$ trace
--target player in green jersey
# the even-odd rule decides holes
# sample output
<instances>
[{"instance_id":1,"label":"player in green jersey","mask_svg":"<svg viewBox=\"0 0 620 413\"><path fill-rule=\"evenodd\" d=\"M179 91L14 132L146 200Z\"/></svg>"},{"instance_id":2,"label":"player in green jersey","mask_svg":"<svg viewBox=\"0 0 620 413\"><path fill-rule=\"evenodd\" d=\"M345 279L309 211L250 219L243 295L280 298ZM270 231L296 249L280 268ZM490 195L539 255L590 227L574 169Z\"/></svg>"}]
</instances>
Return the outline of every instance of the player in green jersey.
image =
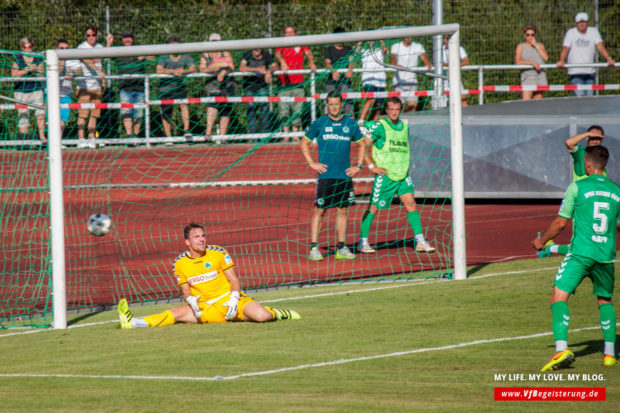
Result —
<instances>
[{"instance_id":1,"label":"player in green jersey","mask_svg":"<svg viewBox=\"0 0 620 413\"><path fill-rule=\"evenodd\" d=\"M608 366L615 365L616 315L612 302L615 278L614 273L614 263L616 256L616 231L620 229L620 186L603 175L609 156L609 151L602 144L585 148L584 166L587 177L572 183L567 190L558 215L543 236L532 241L533 247L540 252L546 242L561 233L572 219L573 223L573 232L570 248L556 274L550 302L552 314L552 327L556 350L550 362L543 366L542 371L550 371L566 367L574 361L574 353L568 349L567 340L570 317L567 300L585 277L591 278L593 286L593 294L597 296L604 341L604 354L603 365Z\"/></svg>"},{"instance_id":2,"label":"player in green jersey","mask_svg":"<svg viewBox=\"0 0 620 413\"><path fill-rule=\"evenodd\" d=\"M586 147L601 145L604 138L604 132L602 127L597 125L593 125L588 128L587 132L575 135L569 138L565 142L566 147L570 152L571 157L573 160L573 182L587 177L584 167L584 159ZM545 258L555 253L566 255L569 250L569 245L562 245L554 244L551 239L538 254L539 258ZM584 139L587 139L586 146L577 145ZM603 175L606 175L605 170Z\"/></svg>"},{"instance_id":3,"label":"player in green jersey","mask_svg":"<svg viewBox=\"0 0 620 413\"><path fill-rule=\"evenodd\" d=\"M301 141L300 146L303 155L310 168L317 173L317 188L315 194L315 207L311 217L311 247L308 259L319 262L323 257L318 245L318 239L322 221L327 210L336 207L336 227L337 245L335 258L349 260L356 257L345 244L348 215L348 207L355 203L352 177L360 172L365 150L364 138L359 127L354 119L342 113L343 103L341 95L336 91L332 91L327 96L327 102L328 114L320 117L311 124ZM318 147L318 162L315 162L310 152L310 144L315 139ZM356 165L351 165L351 146L354 142L358 146Z\"/></svg>"},{"instance_id":4,"label":"player in green jersey","mask_svg":"<svg viewBox=\"0 0 620 413\"><path fill-rule=\"evenodd\" d=\"M365 160L372 172L376 174L373 185L371 203L365 213L362 221L359 245L358 249L363 253L372 253L376 250L369 245L368 236L372 221L380 209L386 209L390 207L394 194L398 196L407 211L408 222L414 233L416 244L416 251L431 253L437 250L426 241L423 233L421 221L415 201L413 183L409 174L410 160L409 137L409 129L408 124L399 119L403 106L400 99L396 97L391 97L386 100L386 108L387 118L382 119L374 125L370 132L371 138L365 138L368 149L365 155Z\"/></svg>"}]
</instances>

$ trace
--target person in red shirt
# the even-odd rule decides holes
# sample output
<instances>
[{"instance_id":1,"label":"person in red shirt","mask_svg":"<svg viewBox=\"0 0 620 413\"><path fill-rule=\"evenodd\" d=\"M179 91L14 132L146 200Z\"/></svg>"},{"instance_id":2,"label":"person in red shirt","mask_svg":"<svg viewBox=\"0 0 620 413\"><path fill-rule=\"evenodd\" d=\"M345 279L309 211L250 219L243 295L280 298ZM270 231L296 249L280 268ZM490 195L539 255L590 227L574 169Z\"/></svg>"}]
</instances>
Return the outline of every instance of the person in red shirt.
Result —
<instances>
[{"instance_id":1,"label":"person in red shirt","mask_svg":"<svg viewBox=\"0 0 620 413\"><path fill-rule=\"evenodd\" d=\"M275 57L280 66L280 69L283 73L279 75L283 90L277 95L281 97L304 97L303 80L304 82L303 74L289 74L288 71L304 69L304 58L308 60L308 65L311 71L316 71L313 54L307 46L300 47L277 48L275 52ZM279 108L279 119L284 122L283 132L290 132L292 125L292 132L300 131L302 127L301 111L302 113L303 102L298 102L281 102ZM290 25L284 29L284 36L296 36L297 32L294 26ZM293 137L294 142L299 142L298 137ZM283 139L286 142L290 141L288 136Z\"/></svg>"}]
</instances>

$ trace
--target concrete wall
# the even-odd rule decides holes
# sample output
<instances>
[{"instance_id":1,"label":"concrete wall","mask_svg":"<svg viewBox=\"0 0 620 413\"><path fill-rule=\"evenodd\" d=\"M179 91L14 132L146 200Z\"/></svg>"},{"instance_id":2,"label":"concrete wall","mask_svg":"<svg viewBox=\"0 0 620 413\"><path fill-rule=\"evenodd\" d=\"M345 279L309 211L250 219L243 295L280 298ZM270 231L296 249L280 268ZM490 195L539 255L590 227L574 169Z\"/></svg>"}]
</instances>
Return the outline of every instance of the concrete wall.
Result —
<instances>
[{"instance_id":1,"label":"concrete wall","mask_svg":"<svg viewBox=\"0 0 620 413\"><path fill-rule=\"evenodd\" d=\"M467 198L561 198L572 179L572 159L564 144L565 139L578 133L585 132L591 124L601 125L605 131L604 145L610 150L611 156L607 169L609 178L620 183L620 97L614 96L544 99L540 101L518 101L463 108L463 133L465 194ZM439 112L420 112L403 118L409 122L412 142L412 164L411 175L416 185L416 195L421 196L444 196L450 194L450 140L447 114Z\"/></svg>"}]
</instances>

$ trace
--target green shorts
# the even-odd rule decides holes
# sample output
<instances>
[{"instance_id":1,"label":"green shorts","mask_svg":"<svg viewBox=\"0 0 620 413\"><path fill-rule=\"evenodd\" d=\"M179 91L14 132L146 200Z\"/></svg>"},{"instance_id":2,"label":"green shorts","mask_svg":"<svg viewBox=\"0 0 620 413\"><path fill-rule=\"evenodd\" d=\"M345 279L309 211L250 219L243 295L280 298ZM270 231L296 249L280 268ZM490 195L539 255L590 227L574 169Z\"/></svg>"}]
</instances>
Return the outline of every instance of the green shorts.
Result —
<instances>
[{"instance_id":1,"label":"green shorts","mask_svg":"<svg viewBox=\"0 0 620 413\"><path fill-rule=\"evenodd\" d=\"M404 179L399 181L393 181L386 175L376 175L374 181L372 191L371 205L375 206L379 209L385 209L389 208L392 202L394 195L401 196L408 193L414 194L414 186L410 176L408 176Z\"/></svg>"},{"instance_id":2,"label":"green shorts","mask_svg":"<svg viewBox=\"0 0 620 413\"><path fill-rule=\"evenodd\" d=\"M577 288L584 278L588 277L592 280L593 286L593 294L597 296L609 298L613 296L615 278L614 275L614 263L600 263L587 257L573 255L569 252L565 257L556 274L554 285L559 289L570 294L574 293Z\"/></svg>"}]
</instances>

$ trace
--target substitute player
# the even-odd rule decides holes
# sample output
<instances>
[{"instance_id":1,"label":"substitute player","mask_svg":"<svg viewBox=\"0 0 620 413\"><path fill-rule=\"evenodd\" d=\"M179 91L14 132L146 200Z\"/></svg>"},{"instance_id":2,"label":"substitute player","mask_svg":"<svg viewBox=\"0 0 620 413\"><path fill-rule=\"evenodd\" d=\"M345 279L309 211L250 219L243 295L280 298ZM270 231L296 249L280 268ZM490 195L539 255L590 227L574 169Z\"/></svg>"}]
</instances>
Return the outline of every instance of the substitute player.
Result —
<instances>
[{"instance_id":1,"label":"substitute player","mask_svg":"<svg viewBox=\"0 0 620 413\"><path fill-rule=\"evenodd\" d=\"M365 156L369 169L376 174L373 186L371 203L364 215L361 226L359 250L364 253L371 253L376 251L369 245L368 236L372 222L380 209L386 209L390 207L394 194L398 195L407 211L408 222L414 232L416 243L416 251L431 253L437 250L425 240L420 217L415 201L413 183L409 174L410 160L409 137L409 126L399 118L403 105L400 99L396 97L391 97L386 100L387 118L382 119L374 125L370 132L372 137L366 139L367 145L370 149Z\"/></svg>"},{"instance_id":2,"label":"substitute player","mask_svg":"<svg viewBox=\"0 0 620 413\"><path fill-rule=\"evenodd\" d=\"M567 189L559 213L541 239L537 238L531 243L536 250L541 250L546 242L561 233L572 218L573 224L573 233L569 250L557 272L551 297L552 327L556 350L551 360L540 371L550 371L569 366L574 360L574 353L568 349L567 340L570 317L568 303L569 297L586 277L592 278L593 292L597 297L604 340L604 366L615 366L616 314L612 302L615 278L614 273L614 263L616 256L616 231L620 229L620 187L603 175L610 154L604 146L599 145L586 148L584 162L585 171L588 177L574 182Z\"/></svg>"},{"instance_id":3,"label":"substitute player","mask_svg":"<svg viewBox=\"0 0 620 413\"><path fill-rule=\"evenodd\" d=\"M587 176L584 166L585 151L586 147L601 145L604 138L604 132L602 127L597 125L591 125L585 133L578 134L568 138L565 142L565 147L569 150L573 163L573 182L586 178ZM555 244L551 239L545 246L545 248L538 253L539 258L545 258L555 253L566 255L569 250L569 245L561 245ZM584 139L586 139L586 146L577 145ZM606 177L606 169L602 172Z\"/></svg>"},{"instance_id":4,"label":"substitute player","mask_svg":"<svg viewBox=\"0 0 620 413\"><path fill-rule=\"evenodd\" d=\"M234 270L234 263L225 249L214 245L207 245L205 232L202 226L192 223L184 227L184 237L188 250L176 258L173 265L174 273L187 305L183 305L167 310L162 313L150 315L143 318L134 318L125 299L120 300L118 307L121 328L126 329L141 327L150 327L170 325L176 323L218 323L228 321L243 321L264 322L288 319L300 319L299 313L291 310L278 310L263 306L240 291L240 281Z\"/></svg>"},{"instance_id":5,"label":"substitute player","mask_svg":"<svg viewBox=\"0 0 620 413\"><path fill-rule=\"evenodd\" d=\"M318 173L318 178L316 191L315 206L311 219L311 247L308 259L315 261L324 259L318 247L318 236L323 218L326 210L335 207L337 211L336 222L337 248L335 259L355 259L354 255L345 244L345 239L348 214L347 208L355 202L355 197L351 178L360 172L365 150L364 138L356 121L352 118L342 114L343 103L342 98L338 92L334 91L327 95L328 114L320 117L311 124L301 142L300 147L304 157L309 166ZM350 147L353 141L358 145L357 164L350 166L351 160ZM318 145L318 162L314 161L310 153L310 144L315 138Z\"/></svg>"}]
</instances>

